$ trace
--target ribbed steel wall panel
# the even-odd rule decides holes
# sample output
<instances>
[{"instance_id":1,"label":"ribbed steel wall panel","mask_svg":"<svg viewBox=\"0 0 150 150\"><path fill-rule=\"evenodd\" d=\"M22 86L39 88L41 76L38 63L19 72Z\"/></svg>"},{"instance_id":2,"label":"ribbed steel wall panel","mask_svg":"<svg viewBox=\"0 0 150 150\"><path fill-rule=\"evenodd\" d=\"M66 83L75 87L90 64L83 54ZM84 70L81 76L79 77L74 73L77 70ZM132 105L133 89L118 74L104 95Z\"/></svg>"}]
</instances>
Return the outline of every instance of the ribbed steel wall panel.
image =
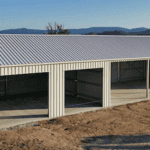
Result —
<instances>
[{"instance_id":1,"label":"ribbed steel wall panel","mask_svg":"<svg viewBox=\"0 0 150 150\"><path fill-rule=\"evenodd\" d=\"M110 75L111 71L111 64L108 60L108 62L103 62L103 107L106 107L111 106L111 94L110 96L111 90L111 85L110 87L111 81Z\"/></svg>"},{"instance_id":2,"label":"ribbed steel wall panel","mask_svg":"<svg viewBox=\"0 0 150 150\"><path fill-rule=\"evenodd\" d=\"M103 91L103 107L107 107L111 105L110 86L111 79L110 81L109 77L110 79L110 68L111 63L109 62L84 62L82 63L77 63L71 64L73 63L63 64L59 64L56 68L56 65L49 65L49 67L51 71L49 75L50 75L49 86L50 86L49 91L49 97L50 101L49 106L49 116L53 118L54 117L65 115L64 109L65 105L65 101L64 103L65 97L65 81L64 83L65 77L65 71L68 70L87 69L99 68L103 68L103 89L106 89L104 90Z\"/></svg>"},{"instance_id":3,"label":"ribbed steel wall panel","mask_svg":"<svg viewBox=\"0 0 150 150\"><path fill-rule=\"evenodd\" d=\"M103 68L103 107L106 107L111 106L111 100L110 89L111 91L110 87L111 88L110 84L111 82L110 76L111 70L110 71L111 67L111 64L108 60L108 62L96 62L92 61L94 62L90 62L84 63L86 62L81 63L77 63L73 65L74 64L65 64L66 68L65 70L69 70L84 69L102 68ZM73 67L74 65L74 69Z\"/></svg>"}]
</instances>

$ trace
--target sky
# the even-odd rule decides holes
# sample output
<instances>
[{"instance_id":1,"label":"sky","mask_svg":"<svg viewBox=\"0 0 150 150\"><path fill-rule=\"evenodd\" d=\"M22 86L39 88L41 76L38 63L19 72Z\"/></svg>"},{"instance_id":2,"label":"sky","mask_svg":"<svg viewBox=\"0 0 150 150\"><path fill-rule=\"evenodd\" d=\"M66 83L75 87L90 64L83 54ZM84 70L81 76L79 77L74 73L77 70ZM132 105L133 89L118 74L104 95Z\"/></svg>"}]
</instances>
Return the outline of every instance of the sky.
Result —
<instances>
[{"instance_id":1,"label":"sky","mask_svg":"<svg viewBox=\"0 0 150 150\"><path fill-rule=\"evenodd\" d=\"M150 29L150 0L0 0L0 30L13 29L22 28L33 29L46 30L46 26L50 23L54 29L54 25L55 21L58 25L64 25L64 29L77 29L95 27L121 27L130 29L144 27Z\"/></svg>"}]
</instances>

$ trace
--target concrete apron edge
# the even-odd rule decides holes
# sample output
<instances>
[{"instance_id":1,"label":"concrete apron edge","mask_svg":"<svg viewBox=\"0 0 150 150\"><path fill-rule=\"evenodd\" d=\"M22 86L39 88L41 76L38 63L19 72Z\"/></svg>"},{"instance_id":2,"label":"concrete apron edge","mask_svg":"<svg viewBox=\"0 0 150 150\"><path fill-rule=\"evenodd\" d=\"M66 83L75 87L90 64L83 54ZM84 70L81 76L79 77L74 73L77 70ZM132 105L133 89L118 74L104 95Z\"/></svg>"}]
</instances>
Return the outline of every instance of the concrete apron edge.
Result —
<instances>
[{"instance_id":1,"label":"concrete apron edge","mask_svg":"<svg viewBox=\"0 0 150 150\"><path fill-rule=\"evenodd\" d=\"M42 118L42 119L40 118L33 121L23 121L25 122L15 124L8 127L9 126L1 127L0 128L0 132L7 130L9 131L10 130L16 130L22 128L34 126L38 126L38 124L39 126L38 121L55 119L61 117L64 117L62 116L58 116L60 117L49 118ZM113 107L122 105L127 104L133 103L137 102L150 100L150 99L146 98L147 99L139 99L131 102L121 103L120 103L107 107L96 108L95 110L91 110L87 111L89 110L82 112L76 112L72 114L66 114L63 116L76 115L80 113L89 112L94 112L98 110L101 110L109 108L113 108Z\"/></svg>"}]
</instances>

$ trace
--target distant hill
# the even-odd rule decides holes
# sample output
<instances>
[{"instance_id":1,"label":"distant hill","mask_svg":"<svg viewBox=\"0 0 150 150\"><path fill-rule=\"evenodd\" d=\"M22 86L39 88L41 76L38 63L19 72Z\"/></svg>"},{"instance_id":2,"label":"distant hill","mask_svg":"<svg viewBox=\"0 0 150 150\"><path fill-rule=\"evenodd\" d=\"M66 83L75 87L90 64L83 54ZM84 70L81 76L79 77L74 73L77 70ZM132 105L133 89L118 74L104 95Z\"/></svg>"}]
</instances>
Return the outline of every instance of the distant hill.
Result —
<instances>
[{"instance_id":1,"label":"distant hill","mask_svg":"<svg viewBox=\"0 0 150 150\"><path fill-rule=\"evenodd\" d=\"M42 34L47 32L47 30L39 30L31 29L23 28L19 28L17 29L13 29L1 30L1 34Z\"/></svg>"},{"instance_id":2,"label":"distant hill","mask_svg":"<svg viewBox=\"0 0 150 150\"><path fill-rule=\"evenodd\" d=\"M150 29L144 31L142 31L142 34L146 35L150 35Z\"/></svg>"},{"instance_id":3,"label":"distant hill","mask_svg":"<svg viewBox=\"0 0 150 150\"><path fill-rule=\"evenodd\" d=\"M80 35L91 33L95 33L100 34L104 32L106 34L115 34L112 32L116 31L115 32L118 36L121 33L122 34L126 33L131 34L141 34L146 32L146 34L150 34L149 29L143 27L139 28L130 29L119 27L91 27L89 28L73 29L68 29L68 32L70 32L70 34L82 34ZM41 30L33 29L21 28L17 28L19 29L14 29L0 30L1 34L46 34L47 32L47 30ZM58 29L57 32L59 31Z\"/></svg>"}]
</instances>

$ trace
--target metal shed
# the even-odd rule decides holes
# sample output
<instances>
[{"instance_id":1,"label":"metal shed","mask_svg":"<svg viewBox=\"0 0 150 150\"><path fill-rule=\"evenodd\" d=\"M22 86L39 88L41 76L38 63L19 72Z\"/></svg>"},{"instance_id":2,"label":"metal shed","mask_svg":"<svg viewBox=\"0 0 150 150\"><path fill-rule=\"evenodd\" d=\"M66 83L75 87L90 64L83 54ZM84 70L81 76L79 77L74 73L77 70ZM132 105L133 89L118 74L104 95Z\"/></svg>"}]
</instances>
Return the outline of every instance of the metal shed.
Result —
<instances>
[{"instance_id":1,"label":"metal shed","mask_svg":"<svg viewBox=\"0 0 150 150\"><path fill-rule=\"evenodd\" d=\"M148 92L149 88L149 69L150 47L150 37L144 36L140 36L100 35L44 35L2 34L0 36L0 50L1 54L0 65L0 80L6 80L6 77L15 78L15 83L10 81L9 86L14 89L19 86L21 90L19 92L28 92L36 89L36 91L43 90L48 86L48 106L49 118L53 118L65 115L64 109L65 99L65 89L66 87L66 92L75 94L92 100L96 99L102 102L102 107L107 107L111 106L111 81L113 78L113 82L119 81L120 79L124 80L129 79L125 73L124 76L120 76L121 68L111 76L112 69L111 64L114 63L118 67L123 65L126 70L127 74L129 74L129 69L133 78L138 78L137 73L134 73L134 66L140 65L142 64L140 72L144 73L142 77L146 76L147 89L146 90L146 97L149 98ZM19 76L16 75L30 75L30 77L28 76L27 88L21 88L21 87L25 87L18 83L17 82ZM42 86L37 90L35 85L39 80L38 76L41 72L40 78L48 75L48 80L42 80ZM5 82L0 82L0 92L1 96L7 92ZM35 80L32 84L33 79L33 75ZM11 93L11 90L6 94ZM146 68L142 69L144 65ZM126 61L126 64L122 63Z\"/></svg>"}]
</instances>

